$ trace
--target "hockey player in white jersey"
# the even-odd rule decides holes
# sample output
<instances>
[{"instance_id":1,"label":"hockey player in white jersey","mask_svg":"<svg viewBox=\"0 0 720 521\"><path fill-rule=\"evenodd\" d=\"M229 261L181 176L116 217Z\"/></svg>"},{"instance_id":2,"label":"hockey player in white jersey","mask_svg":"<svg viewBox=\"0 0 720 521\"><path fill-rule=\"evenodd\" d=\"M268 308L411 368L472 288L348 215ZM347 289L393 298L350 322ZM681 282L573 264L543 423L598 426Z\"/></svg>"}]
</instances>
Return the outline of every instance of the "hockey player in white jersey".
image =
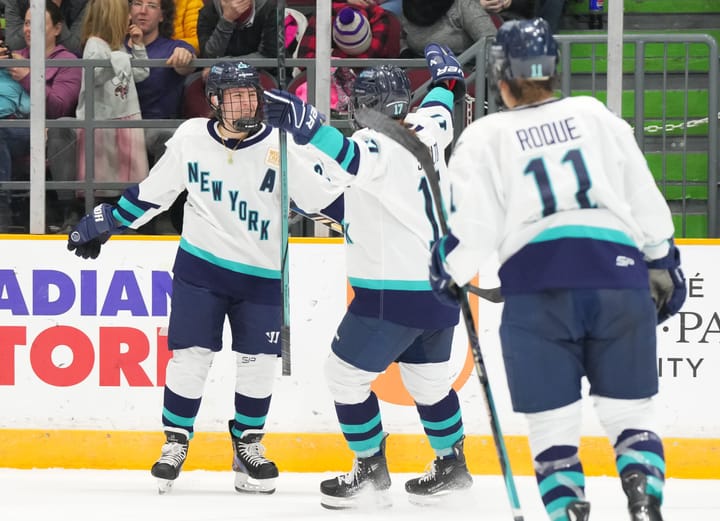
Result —
<instances>
[{"instance_id":1,"label":"hockey player in white jersey","mask_svg":"<svg viewBox=\"0 0 720 521\"><path fill-rule=\"evenodd\" d=\"M340 131L305 117L311 107L291 94L274 90L265 92L267 122L291 133L296 141L313 145L338 162L345 171L334 180L345 187L345 223L348 277L355 295L335 335L325 372L342 432L356 458L352 472L321 482L321 505L333 509L351 508L368 502L387 505L391 483L385 455L385 437L377 398L370 385L393 361L399 362L403 382L414 399L424 429L437 456L426 475L405 483L412 502L431 502L457 489L467 489L473 484L463 455L463 424L458 398L451 386L448 363L454 328L458 321L459 307L442 305L434 297L427 279L430 246L438 237L438 225L427 179L414 156L392 139L369 129L359 129L348 139ZM362 106L377 109L413 130L427 144L441 173L445 171L444 151L453 139L452 113L455 94L464 93L464 77L459 63L447 48L429 44L425 54L432 76L432 87L415 112L409 114L410 86L405 72L400 68L383 66L362 70L354 83L351 114Z\"/></svg>"},{"instance_id":2,"label":"hockey player in white jersey","mask_svg":"<svg viewBox=\"0 0 720 521\"><path fill-rule=\"evenodd\" d=\"M628 125L591 96L557 99L552 95L559 51L546 21L537 19L504 23L491 49L488 75L508 110L483 117L466 128L459 138L448 166L453 208L448 220L449 232L433 248L430 279L439 296L452 302L458 287L467 283L493 251L499 254L502 291L505 300L500 331L505 367L514 410L526 414L536 477L546 510L553 521L588 520L590 505L584 494L585 480L578 452L581 422L581 378L587 377L597 414L614 448L617 466L632 521L661 521L665 465L662 441L657 433L653 397L658 391L656 324L678 311L687 295L670 213Z\"/></svg>"},{"instance_id":3,"label":"hockey player in white jersey","mask_svg":"<svg viewBox=\"0 0 720 521\"><path fill-rule=\"evenodd\" d=\"M187 189L182 236L175 261L167 344L174 354L168 364L162 418L166 439L161 455L150 471L158 479L161 493L169 490L185 461L205 383L215 353L221 349L224 320L228 318L232 333L232 349L236 355L235 415L229 422L236 490L244 492L274 493L278 470L274 462L264 457L263 429L270 404L280 346L278 341L281 322L280 258L281 238L278 131L262 123L262 91L256 69L238 60L213 64L207 77L206 96L216 118L195 118L182 123L167 143L167 150L144 181L127 189L116 205L100 204L69 233L68 248L84 258L96 258L102 245L112 234L139 227L169 207L182 192ZM323 166L310 160L313 150L291 144L288 149L289 194L304 207L317 210L327 205L336 196L325 193L315 169Z\"/></svg>"}]
</instances>

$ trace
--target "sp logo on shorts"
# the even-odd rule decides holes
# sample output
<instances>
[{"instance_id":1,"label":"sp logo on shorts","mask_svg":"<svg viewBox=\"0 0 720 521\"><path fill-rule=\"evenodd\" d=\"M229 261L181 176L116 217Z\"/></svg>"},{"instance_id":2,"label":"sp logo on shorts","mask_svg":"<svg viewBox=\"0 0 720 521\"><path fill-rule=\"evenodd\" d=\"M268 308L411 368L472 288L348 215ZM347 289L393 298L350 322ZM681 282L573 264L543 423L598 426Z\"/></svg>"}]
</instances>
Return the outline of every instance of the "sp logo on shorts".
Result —
<instances>
[{"instance_id":1,"label":"sp logo on shorts","mask_svg":"<svg viewBox=\"0 0 720 521\"><path fill-rule=\"evenodd\" d=\"M621 267L630 267L635 265L635 263L634 259L622 255L618 255L616 258L616 266Z\"/></svg>"}]
</instances>

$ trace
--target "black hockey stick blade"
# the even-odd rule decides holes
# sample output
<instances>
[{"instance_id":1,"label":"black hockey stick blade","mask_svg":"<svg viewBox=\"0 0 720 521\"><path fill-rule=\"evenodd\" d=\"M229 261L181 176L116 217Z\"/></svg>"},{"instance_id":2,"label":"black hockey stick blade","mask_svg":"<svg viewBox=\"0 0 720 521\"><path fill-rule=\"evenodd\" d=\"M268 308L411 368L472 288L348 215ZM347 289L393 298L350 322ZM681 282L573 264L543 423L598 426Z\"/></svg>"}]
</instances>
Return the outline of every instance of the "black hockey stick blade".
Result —
<instances>
[{"instance_id":1,"label":"black hockey stick blade","mask_svg":"<svg viewBox=\"0 0 720 521\"><path fill-rule=\"evenodd\" d=\"M426 145L414 134L396 121L373 109L361 108L354 113L355 120L362 127L366 127L376 131L394 140L413 154L421 165L426 175L431 182L429 183L439 216L439 222L443 235L448 233L445 216L441 201L441 195L439 191L439 178L429 151ZM487 289L468 284L465 288L470 292L490 302L497 303L503 302L499 287Z\"/></svg>"},{"instance_id":2,"label":"black hockey stick blade","mask_svg":"<svg viewBox=\"0 0 720 521\"><path fill-rule=\"evenodd\" d=\"M501 287L489 288L482 288L469 284L468 283L465 287L468 292L478 296L490 302L495 303L501 303L505 301L501 294Z\"/></svg>"},{"instance_id":3,"label":"black hockey stick blade","mask_svg":"<svg viewBox=\"0 0 720 521\"><path fill-rule=\"evenodd\" d=\"M321 212L313 213L306 212L300 208L291 200L290 203L290 211L305 218L309 219L319 224L326 226L331 230L340 234L344 234L344 228L342 224L334 219L326 215Z\"/></svg>"}]
</instances>

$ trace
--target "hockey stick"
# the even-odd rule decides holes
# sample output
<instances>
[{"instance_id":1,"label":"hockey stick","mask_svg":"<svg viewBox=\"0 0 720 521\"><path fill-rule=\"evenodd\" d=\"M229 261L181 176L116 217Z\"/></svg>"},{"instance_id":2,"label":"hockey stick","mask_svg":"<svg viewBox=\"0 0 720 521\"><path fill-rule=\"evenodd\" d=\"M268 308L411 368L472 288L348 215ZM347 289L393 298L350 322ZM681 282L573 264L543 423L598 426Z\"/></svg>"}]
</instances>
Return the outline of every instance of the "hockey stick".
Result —
<instances>
[{"instance_id":1,"label":"hockey stick","mask_svg":"<svg viewBox=\"0 0 720 521\"><path fill-rule=\"evenodd\" d=\"M514 521L523 521L523 516L509 460L484 362L472 313L467 296L467 287L460 287L459 301L473 355L475 366L484 394L497 453L513 515ZM389 137L400 144L415 156L424 170L431 189L442 234L447 234L448 228L441 197L439 177L427 147L412 133L400 124L381 113L371 109L361 109L355 113L355 119L360 126L369 128Z\"/></svg>"},{"instance_id":2,"label":"hockey stick","mask_svg":"<svg viewBox=\"0 0 720 521\"><path fill-rule=\"evenodd\" d=\"M500 287L490 288L481 288L468 283L464 287L467 291L480 297L490 302L495 303L502 303L504 300L502 296Z\"/></svg>"},{"instance_id":3,"label":"hockey stick","mask_svg":"<svg viewBox=\"0 0 720 521\"><path fill-rule=\"evenodd\" d=\"M280 332L282 367L282 375L287 376L291 374L290 327L289 278L289 205L287 159L287 133L279 128L279 138L281 193L281 274L282 308L282 320ZM276 7L276 22L278 42L277 57L279 87L284 90L286 86L285 71L285 0L278 0Z\"/></svg>"}]
</instances>

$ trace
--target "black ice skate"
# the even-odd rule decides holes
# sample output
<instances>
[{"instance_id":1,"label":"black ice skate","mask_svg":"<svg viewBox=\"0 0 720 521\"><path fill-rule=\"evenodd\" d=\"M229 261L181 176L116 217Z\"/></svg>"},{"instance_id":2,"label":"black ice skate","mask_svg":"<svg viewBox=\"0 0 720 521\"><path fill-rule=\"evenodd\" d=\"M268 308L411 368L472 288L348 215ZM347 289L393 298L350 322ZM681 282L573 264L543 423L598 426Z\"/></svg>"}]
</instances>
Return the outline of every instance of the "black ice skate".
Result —
<instances>
[{"instance_id":1,"label":"black ice skate","mask_svg":"<svg viewBox=\"0 0 720 521\"><path fill-rule=\"evenodd\" d=\"M437 503L443 497L453 492L470 488L474 482L467 468L463 449L464 441L464 435L453 447L454 457L436 458L431 464L430 468L423 476L407 481L405 486L410 502L419 505L425 505Z\"/></svg>"},{"instance_id":2,"label":"black ice skate","mask_svg":"<svg viewBox=\"0 0 720 521\"><path fill-rule=\"evenodd\" d=\"M380 446L380 453L370 457L355 459L352 469L349 473L321 482L320 488L322 496L321 501L322 506L329 509L343 509L363 507L374 508L391 506L391 499L389 493L391 482L385 454L385 441L388 435L384 436Z\"/></svg>"},{"instance_id":3,"label":"black ice skate","mask_svg":"<svg viewBox=\"0 0 720 521\"><path fill-rule=\"evenodd\" d=\"M270 494L275 493L275 483L279 473L276 464L264 457L265 447L260 443L265 433L260 430L245 430L240 438L236 437L232 434L233 419L229 421L229 425L234 453L232 468L235 473L235 488L238 492Z\"/></svg>"},{"instance_id":4,"label":"black ice skate","mask_svg":"<svg viewBox=\"0 0 720 521\"><path fill-rule=\"evenodd\" d=\"M572 501L574 502L569 503L566 509L566 513L569 521L588 521L590 512L590 503L585 501Z\"/></svg>"},{"instance_id":5,"label":"black ice skate","mask_svg":"<svg viewBox=\"0 0 720 521\"><path fill-rule=\"evenodd\" d=\"M625 493L628 498L628 506L631 521L663 521L660 509L660 502L656 497L647 493L646 490L647 477L642 473L638 471L632 471L624 473L621 477L622 486Z\"/></svg>"},{"instance_id":6,"label":"black ice skate","mask_svg":"<svg viewBox=\"0 0 720 521\"><path fill-rule=\"evenodd\" d=\"M151 473L158 481L158 493L163 494L171 491L174 480L178 477L187 456L188 446L188 434L184 431L168 430L165 431L166 441L161 450L161 456L153 465L151 469Z\"/></svg>"}]
</instances>

